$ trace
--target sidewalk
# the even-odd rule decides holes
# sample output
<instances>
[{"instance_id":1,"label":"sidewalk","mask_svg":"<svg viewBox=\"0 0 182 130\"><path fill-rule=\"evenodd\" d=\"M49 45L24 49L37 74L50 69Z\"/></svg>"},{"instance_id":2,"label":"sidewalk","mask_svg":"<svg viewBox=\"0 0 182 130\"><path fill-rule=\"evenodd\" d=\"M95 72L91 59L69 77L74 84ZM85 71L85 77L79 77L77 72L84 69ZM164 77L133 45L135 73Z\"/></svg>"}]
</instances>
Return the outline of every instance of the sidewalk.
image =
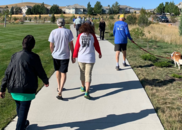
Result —
<instances>
[{"instance_id":1,"label":"sidewalk","mask_svg":"<svg viewBox=\"0 0 182 130\"><path fill-rule=\"evenodd\" d=\"M85 95L79 89L81 85L79 77L80 74L77 62L73 65L70 61L69 67L69 71L67 77L67 81L65 85L66 90L63 91L63 95L64 101L59 100L56 98L57 94L57 84L55 72L50 79L50 86L47 88L43 87L43 89L37 94L36 99L32 101L28 119L31 123L27 130L164 130L158 117L148 97L139 80L134 72L130 66L125 68L121 65L122 71L115 71L115 57L114 46L107 41L99 41L101 47L103 58L101 59L98 58L98 54L96 54L97 58L96 63L94 66L92 77L91 91L90 93L94 100L88 100L83 97ZM15 130L17 119L16 117L7 127L5 130ZM74 34L75 39L74 42L75 45L76 39L76 31L71 24L71 29Z\"/></svg>"}]
</instances>

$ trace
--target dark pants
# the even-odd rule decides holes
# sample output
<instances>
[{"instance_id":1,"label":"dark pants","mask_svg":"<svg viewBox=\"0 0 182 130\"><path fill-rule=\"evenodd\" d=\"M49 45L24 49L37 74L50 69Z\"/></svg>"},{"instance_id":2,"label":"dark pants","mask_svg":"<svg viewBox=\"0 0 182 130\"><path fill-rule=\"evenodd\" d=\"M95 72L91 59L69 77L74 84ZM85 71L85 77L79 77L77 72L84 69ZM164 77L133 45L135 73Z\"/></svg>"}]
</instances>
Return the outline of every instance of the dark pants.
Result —
<instances>
[{"instance_id":1,"label":"dark pants","mask_svg":"<svg viewBox=\"0 0 182 130\"><path fill-rule=\"evenodd\" d=\"M104 36L105 30L100 30L100 39L103 40L104 40Z\"/></svg>"},{"instance_id":2,"label":"dark pants","mask_svg":"<svg viewBox=\"0 0 182 130\"><path fill-rule=\"evenodd\" d=\"M15 99L16 104L16 108L18 119L16 127L16 130L24 130L25 129L25 125L27 118L27 117L29 110L31 102L32 101L16 101Z\"/></svg>"},{"instance_id":3,"label":"dark pants","mask_svg":"<svg viewBox=\"0 0 182 130\"><path fill-rule=\"evenodd\" d=\"M77 24L76 26L77 36L78 38L79 33L79 29L81 26L81 24Z\"/></svg>"}]
</instances>

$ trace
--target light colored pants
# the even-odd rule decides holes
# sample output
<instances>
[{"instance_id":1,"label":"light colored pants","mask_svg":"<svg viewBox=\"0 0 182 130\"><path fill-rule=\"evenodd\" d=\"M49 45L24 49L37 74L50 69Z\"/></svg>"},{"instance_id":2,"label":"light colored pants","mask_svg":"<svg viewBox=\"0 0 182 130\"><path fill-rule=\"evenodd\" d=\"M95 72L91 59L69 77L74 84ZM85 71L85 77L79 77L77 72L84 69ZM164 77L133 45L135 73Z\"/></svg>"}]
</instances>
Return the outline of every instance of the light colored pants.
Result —
<instances>
[{"instance_id":1,"label":"light colored pants","mask_svg":"<svg viewBox=\"0 0 182 130\"><path fill-rule=\"evenodd\" d=\"M83 81L87 82L91 82L92 71L94 64L95 63L84 63L78 62L80 70L80 80Z\"/></svg>"}]
</instances>

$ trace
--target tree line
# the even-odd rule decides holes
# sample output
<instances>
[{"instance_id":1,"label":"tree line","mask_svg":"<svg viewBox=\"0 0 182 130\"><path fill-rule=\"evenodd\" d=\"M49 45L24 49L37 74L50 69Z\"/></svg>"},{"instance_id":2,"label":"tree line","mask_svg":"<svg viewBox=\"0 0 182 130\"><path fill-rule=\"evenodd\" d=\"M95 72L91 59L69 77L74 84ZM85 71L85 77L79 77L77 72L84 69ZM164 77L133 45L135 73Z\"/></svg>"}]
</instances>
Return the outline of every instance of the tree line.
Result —
<instances>
[{"instance_id":1,"label":"tree line","mask_svg":"<svg viewBox=\"0 0 182 130\"><path fill-rule=\"evenodd\" d=\"M93 8L90 3L91 2L88 2L87 7L87 14L91 15L98 14L104 14L107 12L104 12L103 8L102 10L103 7L101 3L102 2L97 1L95 5L94 6ZM110 5L107 6L109 7L108 14L118 14L120 11L120 6L118 2L115 2L110 8Z\"/></svg>"},{"instance_id":2,"label":"tree line","mask_svg":"<svg viewBox=\"0 0 182 130\"><path fill-rule=\"evenodd\" d=\"M164 3L160 3L158 7L156 8L156 12L160 14L164 13L168 13L176 15L180 15L180 13L179 8L173 3L175 2L165 2L165 5Z\"/></svg>"}]
</instances>

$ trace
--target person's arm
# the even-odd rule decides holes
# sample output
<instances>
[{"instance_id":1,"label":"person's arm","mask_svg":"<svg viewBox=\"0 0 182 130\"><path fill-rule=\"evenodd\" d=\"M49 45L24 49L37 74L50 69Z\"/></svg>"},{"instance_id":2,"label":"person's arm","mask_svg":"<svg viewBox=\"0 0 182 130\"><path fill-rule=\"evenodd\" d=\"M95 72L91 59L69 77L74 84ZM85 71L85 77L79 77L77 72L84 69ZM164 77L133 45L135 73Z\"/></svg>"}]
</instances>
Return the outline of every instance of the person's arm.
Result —
<instances>
[{"instance_id":1,"label":"person's arm","mask_svg":"<svg viewBox=\"0 0 182 130\"><path fill-rule=\"evenodd\" d=\"M74 47L73 42L72 40L69 44L71 53L72 63L75 63L75 59L74 61L73 57Z\"/></svg>"},{"instance_id":2,"label":"person's arm","mask_svg":"<svg viewBox=\"0 0 182 130\"><path fill-rule=\"evenodd\" d=\"M129 28L128 30L128 25L126 25L125 28L125 32L128 38L132 41L133 41L130 35Z\"/></svg>"},{"instance_id":3,"label":"person's arm","mask_svg":"<svg viewBox=\"0 0 182 130\"><path fill-rule=\"evenodd\" d=\"M115 27L115 23L114 25L113 32L113 36L115 36L115 30L116 32Z\"/></svg>"},{"instance_id":4,"label":"person's arm","mask_svg":"<svg viewBox=\"0 0 182 130\"><path fill-rule=\"evenodd\" d=\"M51 54L54 50L54 43L50 42L50 48Z\"/></svg>"},{"instance_id":5,"label":"person's arm","mask_svg":"<svg viewBox=\"0 0 182 130\"><path fill-rule=\"evenodd\" d=\"M99 22L99 29L100 31L100 26L101 22Z\"/></svg>"},{"instance_id":6,"label":"person's arm","mask_svg":"<svg viewBox=\"0 0 182 130\"><path fill-rule=\"evenodd\" d=\"M79 34L76 42L74 51L73 56L74 59L78 57L78 54L80 46L80 41L79 43L81 34Z\"/></svg>"},{"instance_id":7,"label":"person's arm","mask_svg":"<svg viewBox=\"0 0 182 130\"><path fill-rule=\"evenodd\" d=\"M4 98L5 97L6 87L7 89L8 79L9 75L12 63L12 58L13 60L14 55L13 55L9 64L5 72L5 76L2 81L0 94L0 98Z\"/></svg>"},{"instance_id":8,"label":"person's arm","mask_svg":"<svg viewBox=\"0 0 182 130\"><path fill-rule=\"evenodd\" d=\"M94 40L94 45L95 49L99 54L99 58L103 57L102 56L100 46L98 41L95 35L96 34L93 34Z\"/></svg>"},{"instance_id":9,"label":"person's arm","mask_svg":"<svg viewBox=\"0 0 182 130\"><path fill-rule=\"evenodd\" d=\"M37 54L35 65L35 69L39 78L42 80L46 87L48 87L49 83L48 79L43 67L39 56Z\"/></svg>"}]
</instances>

